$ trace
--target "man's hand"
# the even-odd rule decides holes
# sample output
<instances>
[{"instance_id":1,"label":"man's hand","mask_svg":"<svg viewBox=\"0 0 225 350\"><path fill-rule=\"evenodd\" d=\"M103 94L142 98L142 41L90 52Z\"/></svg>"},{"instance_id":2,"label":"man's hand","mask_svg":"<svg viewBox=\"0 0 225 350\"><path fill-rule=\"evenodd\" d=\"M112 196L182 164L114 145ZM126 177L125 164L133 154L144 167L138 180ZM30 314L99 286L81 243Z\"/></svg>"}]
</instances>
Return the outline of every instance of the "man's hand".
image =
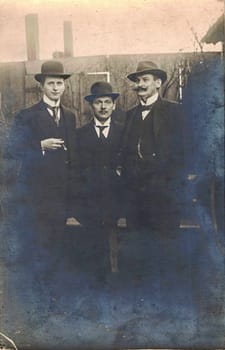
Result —
<instances>
[{"instance_id":1,"label":"man's hand","mask_svg":"<svg viewBox=\"0 0 225 350\"><path fill-rule=\"evenodd\" d=\"M121 176L122 172L122 167L121 166L117 166L116 170L116 174L119 176Z\"/></svg>"},{"instance_id":2,"label":"man's hand","mask_svg":"<svg viewBox=\"0 0 225 350\"><path fill-rule=\"evenodd\" d=\"M62 148L64 144L64 141L62 139L56 138L50 138L42 140L41 141L41 147L42 151L56 150Z\"/></svg>"}]
</instances>

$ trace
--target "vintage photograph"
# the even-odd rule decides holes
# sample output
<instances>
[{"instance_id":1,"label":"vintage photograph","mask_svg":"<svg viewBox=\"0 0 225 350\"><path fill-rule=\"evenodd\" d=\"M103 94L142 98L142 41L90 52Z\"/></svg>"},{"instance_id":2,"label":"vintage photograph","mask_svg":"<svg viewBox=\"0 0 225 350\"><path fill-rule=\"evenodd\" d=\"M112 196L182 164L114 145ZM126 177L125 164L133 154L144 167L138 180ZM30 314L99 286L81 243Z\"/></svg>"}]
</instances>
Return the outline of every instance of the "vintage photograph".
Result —
<instances>
[{"instance_id":1,"label":"vintage photograph","mask_svg":"<svg viewBox=\"0 0 225 350\"><path fill-rule=\"evenodd\" d=\"M1 219L0 278L0 348L5 349L35 350L118 349L223 349L225 345L224 326L225 322L224 267L225 247L224 222L224 2L219 0L123 0L114 2L105 0L0 0L0 215Z\"/></svg>"}]
</instances>

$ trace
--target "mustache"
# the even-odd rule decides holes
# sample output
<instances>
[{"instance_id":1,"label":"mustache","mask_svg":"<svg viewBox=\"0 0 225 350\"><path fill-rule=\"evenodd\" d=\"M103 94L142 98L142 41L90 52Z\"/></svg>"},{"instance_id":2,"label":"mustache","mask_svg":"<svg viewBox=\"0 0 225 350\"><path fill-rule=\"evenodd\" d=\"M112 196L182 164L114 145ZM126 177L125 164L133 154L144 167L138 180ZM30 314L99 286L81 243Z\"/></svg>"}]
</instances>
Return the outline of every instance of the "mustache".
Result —
<instances>
[{"instance_id":1,"label":"mustache","mask_svg":"<svg viewBox=\"0 0 225 350\"><path fill-rule=\"evenodd\" d=\"M139 91L147 91L147 89L146 88L138 87L134 87L133 90L138 92Z\"/></svg>"}]
</instances>

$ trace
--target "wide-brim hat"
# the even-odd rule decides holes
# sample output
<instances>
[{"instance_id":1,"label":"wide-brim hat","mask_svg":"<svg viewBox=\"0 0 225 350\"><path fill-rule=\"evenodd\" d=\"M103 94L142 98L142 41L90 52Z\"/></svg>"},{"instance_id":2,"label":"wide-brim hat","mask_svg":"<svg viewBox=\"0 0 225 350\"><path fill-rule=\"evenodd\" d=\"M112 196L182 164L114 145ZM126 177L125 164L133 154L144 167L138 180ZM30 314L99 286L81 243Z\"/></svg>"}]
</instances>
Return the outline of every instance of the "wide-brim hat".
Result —
<instances>
[{"instance_id":1,"label":"wide-brim hat","mask_svg":"<svg viewBox=\"0 0 225 350\"><path fill-rule=\"evenodd\" d=\"M128 75L127 78L132 81L135 81L137 77L138 76L144 74L151 74L161 79L163 84L167 79L167 73L159 68L154 62L148 61L141 61L143 62L139 62L137 67L136 72L134 72Z\"/></svg>"},{"instance_id":2,"label":"wide-brim hat","mask_svg":"<svg viewBox=\"0 0 225 350\"><path fill-rule=\"evenodd\" d=\"M42 64L41 69L41 73L35 74L35 78L39 83L45 77L49 76L56 77L60 77L64 79L70 78L71 74L67 74L64 72L64 68L62 63L58 61L50 60L52 61L47 61Z\"/></svg>"},{"instance_id":3,"label":"wide-brim hat","mask_svg":"<svg viewBox=\"0 0 225 350\"><path fill-rule=\"evenodd\" d=\"M91 102L96 98L99 97L110 96L114 101L120 94L116 92L113 92L112 87L109 83L102 81L99 82L97 82L92 85L90 91L92 93L84 97L86 101Z\"/></svg>"}]
</instances>

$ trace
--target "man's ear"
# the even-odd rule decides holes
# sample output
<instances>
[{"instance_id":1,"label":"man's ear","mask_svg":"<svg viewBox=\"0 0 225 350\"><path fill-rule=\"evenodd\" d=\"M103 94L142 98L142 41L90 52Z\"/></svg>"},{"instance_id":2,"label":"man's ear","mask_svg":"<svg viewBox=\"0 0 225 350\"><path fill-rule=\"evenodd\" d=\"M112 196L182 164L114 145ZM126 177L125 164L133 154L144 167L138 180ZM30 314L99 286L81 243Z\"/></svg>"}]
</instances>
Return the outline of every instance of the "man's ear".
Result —
<instances>
[{"instance_id":1,"label":"man's ear","mask_svg":"<svg viewBox=\"0 0 225 350\"><path fill-rule=\"evenodd\" d=\"M41 81L39 84L39 88L43 93L43 83Z\"/></svg>"},{"instance_id":2,"label":"man's ear","mask_svg":"<svg viewBox=\"0 0 225 350\"><path fill-rule=\"evenodd\" d=\"M160 88L162 84L162 80L159 78L155 80L156 87L159 89Z\"/></svg>"},{"instance_id":3,"label":"man's ear","mask_svg":"<svg viewBox=\"0 0 225 350\"><path fill-rule=\"evenodd\" d=\"M116 108L116 101L113 101L113 110L117 109Z\"/></svg>"},{"instance_id":4,"label":"man's ear","mask_svg":"<svg viewBox=\"0 0 225 350\"><path fill-rule=\"evenodd\" d=\"M92 116L94 117L95 116L93 108L93 106L92 102L88 102L89 108L89 110Z\"/></svg>"}]
</instances>

